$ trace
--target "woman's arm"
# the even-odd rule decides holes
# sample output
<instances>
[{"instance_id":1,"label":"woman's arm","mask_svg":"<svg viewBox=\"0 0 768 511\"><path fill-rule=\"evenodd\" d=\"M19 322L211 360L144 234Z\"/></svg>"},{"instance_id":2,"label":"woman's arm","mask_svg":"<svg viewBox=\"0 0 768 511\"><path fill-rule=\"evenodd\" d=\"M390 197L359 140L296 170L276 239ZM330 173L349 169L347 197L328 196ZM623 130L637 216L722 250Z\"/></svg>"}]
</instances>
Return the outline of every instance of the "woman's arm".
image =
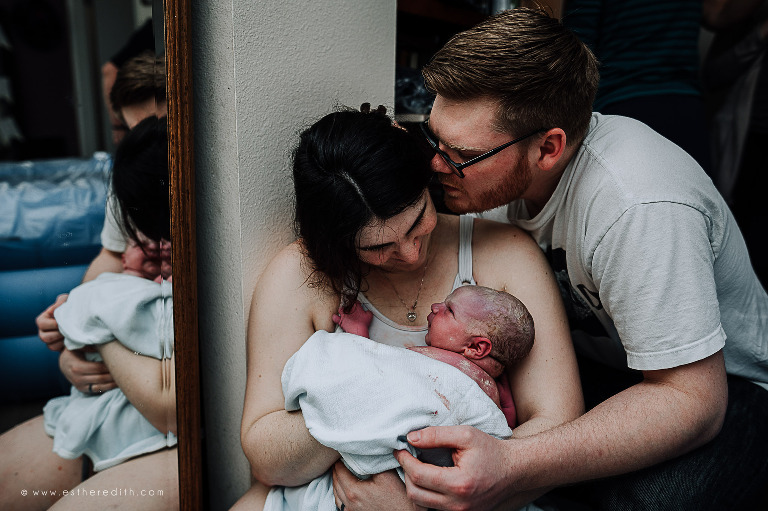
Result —
<instances>
[{"instance_id":1,"label":"woman's arm","mask_svg":"<svg viewBox=\"0 0 768 511\"><path fill-rule=\"evenodd\" d=\"M554 427L574 419L585 412L577 365L567 320L557 284L542 251L528 235L516 227L484 220L475 220L474 273L479 284L507 291L515 296L525 304L534 319L535 331L534 345L529 355L508 372L518 418L519 426L513 431L516 437L528 436Z\"/></svg>"},{"instance_id":2,"label":"woman's arm","mask_svg":"<svg viewBox=\"0 0 768 511\"><path fill-rule=\"evenodd\" d=\"M247 380L241 434L242 447L251 465L253 476L264 484L292 486L303 484L325 472L339 457L338 453L320 444L309 434L301 412L286 412L280 378L286 362L317 329L333 330L332 316L338 305L338 299L323 290L308 287L308 276L302 265L303 257L296 242L276 256L269 264L260 278L253 295L248 329L247 352Z\"/></svg>"},{"instance_id":3,"label":"woman's arm","mask_svg":"<svg viewBox=\"0 0 768 511\"><path fill-rule=\"evenodd\" d=\"M172 432L176 435L176 400L175 377L175 357L159 360L155 358L134 353L117 341L101 345L97 345L97 349L118 386L128 399L151 424L161 432Z\"/></svg>"},{"instance_id":4,"label":"woman's arm","mask_svg":"<svg viewBox=\"0 0 768 511\"><path fill-rule=\"evenodd\" d=\"M541 250L527 233L511 225L477 219L475 223L473 250L474 275L478 283L511 293L524 303L534 319L535 333L534 345L528 356L507 372L517 414L518 425L513 431L513 438L524 438L559 426L575 419L584 413L584 403L576 360L567 319L557 284L552 271ZM505 504L520 506L546 493L547 487L536 490L519 494Z\"/></svg>"}]
</instances>

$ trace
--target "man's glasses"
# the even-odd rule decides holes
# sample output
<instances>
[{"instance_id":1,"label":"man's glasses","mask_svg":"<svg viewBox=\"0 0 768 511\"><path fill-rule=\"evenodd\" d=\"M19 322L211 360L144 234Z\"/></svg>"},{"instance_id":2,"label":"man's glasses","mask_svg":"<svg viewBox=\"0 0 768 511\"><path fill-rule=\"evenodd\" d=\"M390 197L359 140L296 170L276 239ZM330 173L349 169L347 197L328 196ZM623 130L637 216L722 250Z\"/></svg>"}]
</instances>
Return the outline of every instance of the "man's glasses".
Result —
<instances>
[{"instance_id":1,"label":"man's glasses","mask_svg":"<svg viewBox=\"0 0 768 511\"><path fill-rule=\"evenodd\" d=\"M484 153L470 159L465 162L461 163L454 162L446 152L440 149L438 140L428 127L428 120L420 124L421 129L430 146L434 149L453 170L456 175L461 178L465 177L463 169L496 154L506 148L512 145L541 132L546 131L546 129L542 128L503 144Z\"/></svg>"}]
</instances>

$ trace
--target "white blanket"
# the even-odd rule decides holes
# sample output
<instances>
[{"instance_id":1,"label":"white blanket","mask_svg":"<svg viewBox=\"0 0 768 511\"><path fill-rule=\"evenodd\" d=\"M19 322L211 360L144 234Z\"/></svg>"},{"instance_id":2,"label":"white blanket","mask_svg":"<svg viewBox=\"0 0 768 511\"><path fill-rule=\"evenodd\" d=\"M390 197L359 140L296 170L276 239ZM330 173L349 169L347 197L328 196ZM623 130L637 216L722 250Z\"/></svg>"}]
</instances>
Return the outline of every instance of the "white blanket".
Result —
<instances>
[{"instance_id":1,"label":"white blanket","mask_svg":"<svg viewBox=\"0 0 768 511\"><path fill-rule=\"evenodd\" d=\"M407 349L385 345L352 334L320 332L315 333L287 363L282 374L282 384L286 411L301 409L310 434L322 444L338 451L347 467L360 478L395 468L403 475L392 451L411 448L401 437L411 431L430 426L465 425L473 426L497 438L508 438L512 433L502 412L474 381L456 368ZM270 492L264 509L269 511L306 509L335 511L330 472L306 485L296 488L275 487Z\"/></svg>"},{"instance_id":2,"label":"white blanket","mask_svg":"<svg viewBox=\"0 0 768 511\"><path fill-rule=\"evenodd\" d=\"M66 348L73 350L116 340L138 354L159 359L171 357L173 353L172 297L170 284L164 281L160 284L142 278L122 274L104 273L95 279L72 290L67 301L54 311ZM46 433L54 438L54 452L65 459L74 459L86 453L93 462L95 471L103 470L133 457L175 445L178 439L171 431L158 431L128 400L119 387L98 395L85 394L72 387L70 395L51 399L44 408L44 425Z\"/></svg>"}]
</instances>

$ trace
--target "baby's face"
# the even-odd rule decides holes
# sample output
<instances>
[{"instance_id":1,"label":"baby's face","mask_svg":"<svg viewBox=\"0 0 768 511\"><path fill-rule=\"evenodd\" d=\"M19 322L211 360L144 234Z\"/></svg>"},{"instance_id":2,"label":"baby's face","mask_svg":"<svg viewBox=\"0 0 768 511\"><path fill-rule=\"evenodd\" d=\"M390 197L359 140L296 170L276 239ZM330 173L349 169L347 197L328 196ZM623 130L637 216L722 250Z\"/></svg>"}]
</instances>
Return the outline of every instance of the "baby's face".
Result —
<instances>
[{"instance_id":1,"label":"baby's face","mask_svg":"<svg viewBox=\"0 0 768 511\"><path fill-rule=\"evenodd\" d=\"M160 276L167 280L171 275L170 250L170 243L166 241L156 242L143 237L142 233L138 233L143 246L138 245L132 239L128 244L122 258L124 271L128 271L133 272L144 278L154 279Z\"/></svg>"},{"instance_id":2,"label":"baby's face","mask_svg":"<svg viewBox=\"0 0 768 511\"><path fill-rule=\"evenodd\" d=\"M472 322L481 319L478 314L484 310L482 299L468 286L458 288L449 295L444 302L432 304L432 310L427 319L429 327L425 340L427 345L449 350L455 352L462 352L465 347L469 345L473 337L481 334L470 332L469 326Z\"/></svg>"}]
</instances>

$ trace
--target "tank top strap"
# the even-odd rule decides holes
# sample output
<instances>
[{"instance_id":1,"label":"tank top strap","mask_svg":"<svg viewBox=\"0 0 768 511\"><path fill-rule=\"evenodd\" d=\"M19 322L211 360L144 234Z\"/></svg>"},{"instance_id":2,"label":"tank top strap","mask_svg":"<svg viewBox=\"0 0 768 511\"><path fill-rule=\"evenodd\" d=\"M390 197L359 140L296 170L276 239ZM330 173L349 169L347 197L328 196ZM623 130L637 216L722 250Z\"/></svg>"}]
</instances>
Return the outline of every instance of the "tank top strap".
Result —
<instances>
[{"instance_id":1,"label":"tank top strap","mask_svg":"<svg viewBox=\"0 0 768 511\"><path fill-rule=\"evenodd\" d=\"M453 289L455 289L463 285L475 285L476 283L473 277L472 256L472 244L474 217L467 215L461 215L459 218L460 223L459 242L458 265L458 272L455 279Z\"/></svg>"}]
</instances>

